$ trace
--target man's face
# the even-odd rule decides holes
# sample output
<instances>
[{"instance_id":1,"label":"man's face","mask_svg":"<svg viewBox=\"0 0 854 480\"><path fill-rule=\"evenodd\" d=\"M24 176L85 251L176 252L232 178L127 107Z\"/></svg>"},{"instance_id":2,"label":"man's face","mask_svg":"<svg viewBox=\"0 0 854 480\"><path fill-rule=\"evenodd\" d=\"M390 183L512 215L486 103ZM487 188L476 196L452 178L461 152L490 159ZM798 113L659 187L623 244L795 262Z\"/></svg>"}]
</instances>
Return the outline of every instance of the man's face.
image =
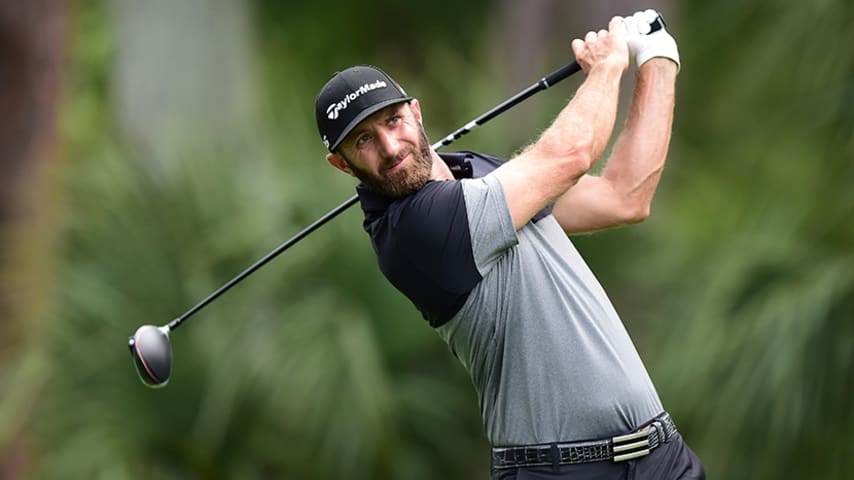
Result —
<instances>
[{"instance_id":1,"label":"man's face","mask_svg":"<svg viewBox=\"0 0 854 480\"><path fill-rule=\"evenodd\" d=\"M396 198L407 195L421 188L431 176L432 164L431 149L420 121L420 111L416 100L411 104L404 102L392 105L373 114L360 123L345 139L339 146L336 152L327 157L334 166L356 177L370 189L387 196Z\"/></svg>"}]
</instances>

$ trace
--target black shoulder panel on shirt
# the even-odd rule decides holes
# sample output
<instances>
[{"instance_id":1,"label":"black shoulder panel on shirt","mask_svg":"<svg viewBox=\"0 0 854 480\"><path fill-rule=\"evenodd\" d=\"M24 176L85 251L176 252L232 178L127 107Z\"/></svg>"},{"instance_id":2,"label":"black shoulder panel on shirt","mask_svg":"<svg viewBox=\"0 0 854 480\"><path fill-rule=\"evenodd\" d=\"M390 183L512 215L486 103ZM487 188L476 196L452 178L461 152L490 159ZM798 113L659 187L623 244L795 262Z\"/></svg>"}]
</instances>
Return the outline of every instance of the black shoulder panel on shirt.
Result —
<instances>
[{"instance_id":1,"label":"black shoulder panel on shirt","mask_svg":"<svg viewBox=\"0 0 854 480\"><path fill-rule=\"evenodd\" d=\"M365 220L365 228L371 236L381 270L391 283L414 303L431 326L437 327L447 322L462 307L471 291L481 278L474 261L464 198L461 185L456 181L430 181L418 192L390 203L384 215Z\"/></svg>"}]
</instances>

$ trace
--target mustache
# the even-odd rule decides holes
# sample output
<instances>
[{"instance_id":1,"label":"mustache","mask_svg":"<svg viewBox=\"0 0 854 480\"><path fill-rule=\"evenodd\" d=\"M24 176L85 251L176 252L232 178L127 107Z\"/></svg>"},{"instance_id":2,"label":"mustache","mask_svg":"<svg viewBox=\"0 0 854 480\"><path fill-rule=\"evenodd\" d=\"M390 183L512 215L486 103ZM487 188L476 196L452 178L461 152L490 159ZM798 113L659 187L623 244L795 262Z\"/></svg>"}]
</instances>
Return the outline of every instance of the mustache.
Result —
<instances>
[{"instance_id":1,"label":"mustache","mask_svg":"<svg viewBox=\"0 0 854 480\"><path fill-rule=\"evenodd\" d=\"M392 168L405 158L410 154L414 154L416 150L409 148L404 151L397 154L393 156L387 156L383 161L383 170L388 170Z\"/></svg>"}]
</instances>

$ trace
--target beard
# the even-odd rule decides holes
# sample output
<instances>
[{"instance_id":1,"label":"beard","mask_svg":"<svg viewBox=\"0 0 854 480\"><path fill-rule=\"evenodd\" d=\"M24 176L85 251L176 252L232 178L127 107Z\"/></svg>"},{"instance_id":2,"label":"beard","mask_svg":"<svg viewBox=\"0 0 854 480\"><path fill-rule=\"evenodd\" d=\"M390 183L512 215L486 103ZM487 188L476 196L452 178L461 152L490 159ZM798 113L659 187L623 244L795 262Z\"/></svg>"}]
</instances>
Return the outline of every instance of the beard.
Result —
<instances>
[{"instance_id":1,"label":"beard","mask_svg":"<svg viewBox=\"0 0 854 480\"><path fill-rule=\"evenodd\" d=\"M419 125L420 134L416 148L409 148L401 152L397 156L384 158L384 165L378 173L369 172L355 165L342 154L342 156L357 178L367 187L373 191L392 198L401 198L417 191L429 180L432 169L432 151L423 126ZM411 153L411 160L410 165L391 171L391 167Z\"/></svg>"}]
</instances>

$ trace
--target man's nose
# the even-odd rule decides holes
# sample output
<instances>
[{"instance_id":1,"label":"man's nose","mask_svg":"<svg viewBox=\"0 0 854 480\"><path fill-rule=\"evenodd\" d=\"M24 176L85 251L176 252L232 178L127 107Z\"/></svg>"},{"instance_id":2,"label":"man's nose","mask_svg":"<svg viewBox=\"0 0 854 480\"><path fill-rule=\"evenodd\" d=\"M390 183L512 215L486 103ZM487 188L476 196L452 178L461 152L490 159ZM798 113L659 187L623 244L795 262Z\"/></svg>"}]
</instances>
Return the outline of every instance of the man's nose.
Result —
<instances>
[{"instance_id":1,"label":"man's nose","mask_svg":"<svg viewBox=\"0 0 854 480\"><path fill-rule=\"evenodd\" d=\"M386 131L380 131L377 135L382 152L384 154L388 156L395 156L399 152L400 146L400 142L394 132Z\"/></svg>"}]
</instances>

